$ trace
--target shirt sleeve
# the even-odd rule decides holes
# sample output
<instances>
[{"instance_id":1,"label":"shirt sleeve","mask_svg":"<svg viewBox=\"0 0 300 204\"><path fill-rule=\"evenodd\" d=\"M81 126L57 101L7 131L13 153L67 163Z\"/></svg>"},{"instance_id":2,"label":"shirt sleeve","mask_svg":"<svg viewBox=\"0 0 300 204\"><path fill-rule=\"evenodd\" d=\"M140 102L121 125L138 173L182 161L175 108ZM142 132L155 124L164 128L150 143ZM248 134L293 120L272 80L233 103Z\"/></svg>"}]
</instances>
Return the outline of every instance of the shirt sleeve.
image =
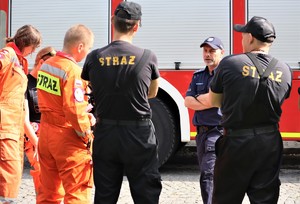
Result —
<instances>
[{"instance_id":1,"label":"shirt sleeve","mask_svg":"<svg viewBox=\"0 0 300 204\"><path fill-rule=\"evenodd\" d=\"M81 74L81 78L88 81L90 80L89 77L89 69L91 65L91 54L90 52L87 56L85 61L83 67Z\"/></svg>"},{"instance_id":2,"label":"shirt sleeve","mask_svg":"<svg viewBox=\"0 0 300 204\"><path fill-rule=\"evenodd\" d=\"M63 108L65 116L67 121L71 121L70 122L77 133L82 133L82 134L90 130L90 123L86 109L88 104L87 99L87 95L86 97L85 92L87 88L87 81L82 80L80 77L80 72L76 73L72 68L68 74L68 78L65 82L63 88Z\"/></svg>"},{"instance_id":3,"label":"shirt sleeve","mask_svg":"<svg viewBox=\"0 0 300 204\"><path fill-rule=\"evenodd\" d=\"M210 83L210 88L212 91L212 92L220 94L223 93L223 69L224 69L222 59L219 65Z\"/></svg>"},{"instance_id":4,"label":"shirt sleeve","mask_svg":"<svg viewBox=\"0 0 300 204\"><path fill-rule=\"evenodd\" d=\"M194 97L196 94L196 80L195 82L196 76L194 75L193 74L192 79L189 85L188 89L186 93L186 96L190 96Z\"/></svg>"},{"instance_id":5,"label":"shirt sleeve","mask_svg":"<svg viewBox=\"0 0 300 204\"><path fill-rule=\"evenodd\" d=\"M160 73L159 72L157 59L156 55L152 52L151 55L151 59L150 64L151 62L151 67L152 71L151 80L154 80L160 77Z\"/></svg>"}]
</instances>

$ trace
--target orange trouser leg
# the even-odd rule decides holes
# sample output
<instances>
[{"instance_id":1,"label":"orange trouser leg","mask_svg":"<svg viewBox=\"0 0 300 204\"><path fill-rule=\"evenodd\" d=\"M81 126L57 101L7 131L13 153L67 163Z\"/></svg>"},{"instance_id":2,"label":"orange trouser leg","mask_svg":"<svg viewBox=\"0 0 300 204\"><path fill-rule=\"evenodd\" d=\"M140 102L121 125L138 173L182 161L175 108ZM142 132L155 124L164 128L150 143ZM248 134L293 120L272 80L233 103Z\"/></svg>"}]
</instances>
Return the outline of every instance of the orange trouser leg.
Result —
<instances>
[{"instance_id":1,"label":"orange trouser leg","mask_svg":"<svg viewBox=\"0 0 300 204\"><path fill-rule=\"evenodd\" d=\"M38 189L40 184L40 178L39 180L40 172L40 165L38 161L36 161L35 157L34 159L35 151L34 147L30 141L25 141L25 153L32 168L30 171L30 173L33 178L34 186L35 186L35 190L36 194L38 193Z\"/></svg>"},{"instance_id":2,"label":"orange trouser leg","mask_svg":"<svg viewBox=\"0 0 300 204\"><path fill-rule=\"evenodd\" d=\"M73 129L60 127L41 122L41 125L38 151L39 151L40 164L41 170L41 184L37 198L37 203L40 204L60 203L63 197L64 204L86 204L91 203L92 174L91 157L90 153L86 149L85 145L77 135ZM61 186L63 186L64 194L59 193Z\"/></svg>"},{"instance_id":3,"label":"orange trouser leg","mask_svg":"<svg viewBox=\"0 0 300 204\"><path fill-rule=\"evenodd\" d=\"M0 201L5 202L17 198L19 189L21 183L23 164L23 147L24 149L23 137L16 137L16 139L11 136L9 137L2 137L0 140L0 152L1 150L0 157Z\"/></svg>"}]
</instances>

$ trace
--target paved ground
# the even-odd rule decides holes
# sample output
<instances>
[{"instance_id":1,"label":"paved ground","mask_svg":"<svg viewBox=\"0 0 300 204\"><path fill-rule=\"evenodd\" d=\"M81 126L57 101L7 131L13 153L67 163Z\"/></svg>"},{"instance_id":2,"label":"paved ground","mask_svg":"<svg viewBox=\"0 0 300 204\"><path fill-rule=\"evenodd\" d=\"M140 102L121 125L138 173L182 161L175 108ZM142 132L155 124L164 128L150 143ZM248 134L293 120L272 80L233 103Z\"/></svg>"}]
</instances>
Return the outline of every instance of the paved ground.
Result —
<instances>
[{"instance_id":1,"label":"paved ground","mask_svg":"<svg viewBox=\"0 0 300 204\"><path fill-rule=\"evenodd\" d=\"M160 199L160 204L198 204L202 203L202 200L200 194L198 179L199 176L197 170L193 167L186 168L180 167L176 169L168 169L162 170L163 188ZM279 204L300 204L300 170L290 170L283 169L281 172L281 180L282 182L280 195ZM32 179L29 173L29 169L25 169L23 176L22 184L17 202L19 204L35 204L35 196ZM122 188L118 204L133 204L130 194L127 180L124 179ZM243 204L249 204L248 198L245 198Z\"/></svg>"},{"instance_id":2,"label":"paved ground","mask_svg":"<svg viewBox=\"0 0 300 204\"><path fill-rule=\"evenodd\" d=\"M191 157L186 157L187 153L181 153L163 167L161 170L163 189L160 198L160 204L200 204L202 203L199 186L199 174L197 165L195 162L197 158ZM290 169L285 168L290 166L286 164L282 170L281 168L280 177L282 184L280 193L279 204L300 204L300 170L299 166L293 166L296 168ZM29 173L29 169L25 168L24 170L22 183L17 202L19 204L35 204L35 194L32 179ZM119 199L118 204L134 204L131 198L127 180L124 177L121 193ZM294 147L299 148L299 143L295 145L293 144L285 144L285 147ZM249 204L248 198L246 196L242 204ZM300 162L298 159L298 165Z\"/></svg>"}]
</instances>

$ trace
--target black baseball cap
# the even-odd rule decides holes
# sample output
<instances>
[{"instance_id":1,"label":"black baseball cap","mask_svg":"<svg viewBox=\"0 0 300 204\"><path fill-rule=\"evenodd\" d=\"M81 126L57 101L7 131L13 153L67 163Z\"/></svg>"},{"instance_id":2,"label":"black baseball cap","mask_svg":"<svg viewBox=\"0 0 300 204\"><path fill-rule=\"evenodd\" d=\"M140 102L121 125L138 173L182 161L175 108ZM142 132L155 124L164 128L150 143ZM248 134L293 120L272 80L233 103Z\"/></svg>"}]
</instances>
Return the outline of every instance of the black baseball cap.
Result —
<instances>
[{"instance_id":1,"label":"black baseball cap","mask_svg":"<svg viewBox=\"0 0 300 204\"><path fill-rule=\"evenodd\" d=\"M236 24L234 26L234 30L238 32L249 33L250 33L257 39L263 42L267 42L272 43L276 37L275 30L275 29L271 22L270 22L265 18L257 16L255 16L251 18L246 25Z\"/></svg>"},{"instance_id":2,"label":"black baseball cap","mask_svg":"<svg viewBox=\"0 0 300 204\"><path fill-rule=\"evenodd\" d=\"M210 46L211 47L216 50L216 49L220 49L223 50L224 48L224 46L222 42L219 38L215 37L209 37L199 46L202 47L206 44Z\"/></svg>"},{"instance_id":3,"label":"black baseball cap","mask_svg":"<svg viewBox=\"0 0 300 204\"><path fill-rule=\"evenodd\" d=\"M141 10L141 6L137 3L133 2L123 1L117 7L114 13L114 15L120 18L131 20L141 20L142 13Z\"/></svg>"}]
</instances>

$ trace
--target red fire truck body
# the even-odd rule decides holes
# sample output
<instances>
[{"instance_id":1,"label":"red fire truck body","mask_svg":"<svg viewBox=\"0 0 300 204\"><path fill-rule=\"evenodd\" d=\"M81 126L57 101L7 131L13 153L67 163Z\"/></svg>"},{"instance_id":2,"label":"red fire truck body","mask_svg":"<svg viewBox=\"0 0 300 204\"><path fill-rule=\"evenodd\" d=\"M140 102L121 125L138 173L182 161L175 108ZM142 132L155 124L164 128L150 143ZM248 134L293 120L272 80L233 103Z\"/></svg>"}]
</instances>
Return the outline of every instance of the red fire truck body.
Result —
<instances>
[{"instance_id":1,"label":"red fire truck body","mask_svg":"<svg viewBox=\"0 0 300 204\"><path fill-rule=\"evenodd\" d=\"M221 38L225 46L226 54L242 53L241 34L233 31L232 26L236 24L244 24L254 15L263 16L269 19L274 24L277 34L277 38L271 48L271 54L289 64L293 70L293 81L291 95L283 104L283 111L280 123L280 130L284 140L300 140L300 111L298 107L298 87L300 87L300 49L300 27L292 23L300 21L300 15L298 11L300 4L298 0L277 1L273 0L212 0L208 1L196 0L181 1L167 0L134 0L142 5L142 25L134 41L136 45L151 49L157 54L161 77L158 96L150 101L153 113L153 121L158 139L160 164L165 163L180 147L194 138L196 134L196 130L192 123L193 111L188 109L184 105L185 94L193 74L197 70L205 66L202 59L202 51L199 46L204 39L210 36L217 36ZM94 48L104 46L111 41L113 31L111 27L110 17L116 7L122 0L87 0L83 1L73 0L53 0L49 2L34 0L0 0L0 38L13 35L18 28L25 24L32 24L40 30L43 36L43 46L51 45L60 50L65 31L73 24L80 23L86 24L94 31L96 38ZM33 63L33 57L28 61ZM0 45L4 47L4 40Z\"/></svg>"}]
</instances>

